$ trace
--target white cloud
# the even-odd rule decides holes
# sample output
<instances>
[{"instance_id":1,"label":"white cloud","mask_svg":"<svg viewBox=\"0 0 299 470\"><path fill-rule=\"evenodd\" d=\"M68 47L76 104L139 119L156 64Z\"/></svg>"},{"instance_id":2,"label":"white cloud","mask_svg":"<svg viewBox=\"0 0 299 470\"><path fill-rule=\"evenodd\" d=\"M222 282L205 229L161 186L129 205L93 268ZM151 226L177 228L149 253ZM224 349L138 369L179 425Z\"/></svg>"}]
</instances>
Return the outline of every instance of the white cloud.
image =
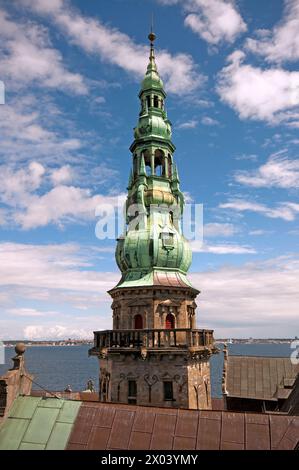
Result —
<instances>
[{"instance_id":1,"label":"white cloud","mask_svg":"<svg viewBox=\"0 0 299 470\"><path fill-rule=\"evenodd\" d=\"M93 195L89 189L61 184L58 183L60 178L70 178L70 169L67 167L62 167L52 171L46 173L46 168L38 162L31 162L28 167L21 168L18 170L13 166L0 165L0 200L10 212L10 219L26 230L45 226L49 224L55 224L61 227L65 224L70 222L90 220L93 218L96 224L95 213L96 207L109 204L112 209L120 205L122 200L123 195L114 196L95 194ZM53 173L54 175L54 187L49 188L47 183L49 179L53 182Z\"/></svg>"},{"instance_id":2,"label":"white cloud","mask_svg":"<svg viewBox=\"0 0 299 470\"><path fill-rule=\"evenodd\" d=\"M257 31L258 39L249 38L246 42L247 48L253 52L266 58L267 61L272 62L277 62L294 61L299 59L299 37L298 33L299 29L299 0L285 0L285 8L283 18L273 29L273 31Z\"/></svg>"},{"instance_id":3,"label":"white cloud","mask_svg":"<svg viewBox=\"0 0 299 470\"><path fill-rule=\"evenodd\" d=\"M55 186L61 184L66 183L70 183L73 179L73 171L70 165L65 165L61 167L52 171L51 175L51 179L53 183Z\"/></svg>"},{"instance_id":4,"label":"white cloud","mask_svg":"<svg viewBox=\"0 0 299 470\"><path fill-rule=\"evenodd\" d=\"M163 5L167 5L168 6L178 4L182 1L180 0L158 0L159 3Z\"/></svg>"},{"instance_id":5,"label":"white cloud","mask_svg":"<svg viewBox=\"0 0 299 470\"><path fill-rule=\"evenodd\" d=\"M237 155L235 158L235 160L242 160L240 161L244 160L255 161L258 159L258 156L254 154L240 154L242 155Z\"/></svg>"},{"instance_id":6,"label":"white cloud","mask_svg":"<svg viewBox=\"0 0 299 470\"><path fill-rule=\"evenodd\" d=\"M30 229L45 226L51 223L62 225L67 222L73 222L77 219L93 219L95 208L99 205L108 202L105 196L91 195L89 190L79 188L71 186L60 185L52 189L48 192L42 195L31 195L27 200L24 211L16 212L15 217L16 222L20 224L23 229ZM108 198L110 202L117 198Z\"/></svg>"},{"instance_id":7,"label":"white cloud","mask_svg":"<svg viewBox=\"0 0 299 470\"><path fill-rule=\"evenodd\" d=\"M194 119L193 119L181 123L177 125L177 128L180 129L193 129L197 127L198 123L198 121Z\"/></svg>"},{"instance_id":8,"label":"white cloud","mask_svg":"<svg viewBox=\"0 0 299 470\"><path fill-rule=\"evenodd\" d=\"M204 237L228 237L232 236L238 232L238 230L233 224L227 223L206 223L203 230Z\"/></svg>"},{"instance_id":9,"label":"white cloud","mask_svg":"<svg viewBox=\"0 0 299 470\"><path fill-rule=\"evenodd\" d=\"M217 125L220 123L217 120L207 116L206 116L201 119L201 123L204 125L211 126Z\"/></svg>"},{"instance_id":10,"label":"white cloud","mask_svg":"<svg viewBox=\"0 0 299 470\"><path fill-rule=\"evenodd\" d=\"M299 188L299 159L292 160L280 154L275 154L269 157L267 162L255 170L251 171L239 171L235 173L235 180L239 183L254 187L273 187L289 189L290 188Z\"/></svg>"},{"instance_id":11,"label":"white cloud","mask_svg":"<svg viewBox=\"0 0 299 470\"><path fill-rule=\"evenodd\" d=\"M193 285L200 289L201 293L197 300L201 314L199 326L214 328L216 337L226 336L231 337L241 336L246 337L294 337L299 328L298 319L299 292L298 288L299 268L299 260L295 257L282 257L277 259L247 263L241 266L224 266L218 269L190 275Z\"/></svg>"},{"instance_id":12,"label":"white cloud","mask_svg":"<svg viewBox=\"0 0 299 470\"><path fill-rule=\"evenodd\" d=\"M1 208L0 211L0 226L5 225L6 223L6 217L7 215L6 210L5 210Z\"/></svg>"},{"instance_id":13,"label":"white cloud","mask_svg":"<svg viewBox=\"0 0 299 470\"><path fill-rule=\"evenodd\" d=\"M254 236L259 236L271 233L271 231L264 230L260 229L255 229L257 230L251 230L249 233L249 235Z\"/></svg>"},{"instance_id":14,"label":"white cloud","mask_svg":"<svg viewBox=\"0 0 299 470\"><path fill-rule=\"evenodd\" d=\"M34 308L12 308L7 310L7 313L14 316L21 317L47 317L50 315L56 314L59 312L51 311L43 311L37 310Z\"/></svg>"},{"instance_id":15,"label":"white cloud","mask_svg":"<svg viewBox=\"0 0 299 470\"><path fill-rule=\"evenodd\" d=\"M9 100L4 106L1 106L0 125L1 143L0 150L0 154L5 160L22 162L37 159L41 160L45 163L61 163L66 161L77 162L82 162L80 151L82 147L90 137L81 132L76 131L73 124L55 105L51 99L38 93L34 95L30 94L17 95Z\"/></svg>"},{"instance_id":16,"label":"white cloud","mask_svg":"<svg viewBox=\"0 0 299 470\"><path fill-rule=\"evenodd\" d=\"M35 326L31 324L33 316L38 318L39 333L40 337L58 336L52 328L59 324L65 328L62 332L66 337L73 336L78 336L78 331L83 330L82 337L89 337L95 329L107 328L111 327L110 298L106 292L118 282L120 275L116 273L94 271L94 262L100 258L96 248L103 249L105 247L81 247L77 244L37 245L10 243L0 243L0 311L8 311L4 321L0 321L1 337L9 339L22 336L24 327ZM35 337L34 330L27 330L26 337ZM86 312L86 316L82 318L82 306Z\"/></svg>"},{"instance_id":17,"label":"white cloud","mask_svg":"<svg viewBox=\"0 0 299 470\"><path fill-rule=\"evenodd\" d=\"M57 26L60 27L64 35L69 38L72 43L84 49L84 51L90 54L98 54L105 61L118 66L134 76L140 78L144 75L148 59L149 51L148 46L136 45L129 36L112 27L104 25L97 19L81 15L79 11L73 8L66 2L51 2L50 6L48 1L40 0L33 2L30 0L21 0L22 4L43 15L49 15ZM198 68L190 55L182 53L172 55L165 50L157 50L157 59L159 71L166 82L166 87L169 92L175 93L181 95L194 91L203 83L204 77L198 72Z\"/></svg>"},{"instance_id":18,"label":"white cloud","mask_svg":"<svg viewBox=\"0 0 299 470\"><path fill-rule=\"evenodd\" d=\"M27 168L22 168L18 170L10 168L9 166L1 165L0 178L1 185L0 190L0 195L2 202L9 202L13 200L15 195L17 195L22 199L29 192L33 192L41 186L43 178L45 174L45 167L38 162L32 161Z\"/></svg>"},{"instance_id":19,"label":"white cloud","mask_svg":"<svg viewBox=\"0 0 299 470\"><path fill-rule=\"evenodd\" d=\"M273 68L265 70L243 63L245 56L244 52L238 50L228 57L229 64L220 71L218 78L217 91L223 101L233 108L239 115L243 119L253 119L263 121L273 124L284 123L291 127L299 127L299 72L295 71L287 71L280 68Z\"/></svg>"},{"instance_id":20,"label":"white cloud","mask_svg":"<svg viewBox=\"0 0 299 470\"><path fill-rule=\"evenodd\" d=\"M230 43L234 42L239 35L248 29L238 10L233 0L158 0L159 3L166 5L172 5L181 3L186 16L184 22L185 26L189 27L193 32L197 34L211 45L216 45L223 41Z\"/></svg>"},{"instance_id":21,"label":"white cloud","mask_svg":"<svg viewBox=\"0 0 299 470\"><path fill-rule=\"evenodd\" d=\"M64 65L64 61L60 52L52 47L47 33L46 29L32 22L15 22L9 19L8 15L4 10L0 10L0 35L2 43L5 47L0 50L0 74L2 79L11 80L10 88L17 85L23 87L29 84L35 84L44 87L56 89L60 89L78 94L86 94L88 90L81 75L77 73L71 73ZM33 134L38 133L38 129L32 129Z\"/></svg>"},{"instance_id":22,"label":"white cloud","mask_svg":"<svg viewBox=\"0 0 299 470\"><path fill-rule=\"evenodd\" d=\"M73 339L88 339L93 337L92 331L85 329L72 328L68 325L55 325L51 326L37 325L29 325L24 328L24 338L30 340L38 340L53 339L62 340L70 338Z\"/></svg>"},{"instance_id":23,"label":"white cloud","mask_svg":"<svg viewBox=\"0 0 299 470\"><path fill-rule=\"evenodd\" d=\"M219 244L215 245L203 244L199 241L190 241L190 245L193 252L199 252L216 254L221 255L231 254L230 255L237 254L235 255L244 254L255 254L256 250L249 246L240 245L232 244Z\"/></svg>"},{"instance_id":24,"label":"white cloud","mask_svg":"<svg viewBox=\"0 0 299 470\"><path fill-rule=\"evenodd\" d=\"M37 245L10 243L0 243L0 285L7 288L12 285L14 289L21 288L27 288L32 295L32 298L36 298L36 293L42 293L38 297L41 301L43 298L48 302L48 297L44 295L44 290L62 292L72 291L84 293L94 293L98 294L112 287L118 278L118 274L112 273L99 273L89 269L92 265L92 259L94 252L91 247L84 251L77 244ZM88 305L88 300L84 297Z\"/></svg>"},{"instance_id":25,"label":"white cloud","mask_svg":"<svg viewBox=\"0 0 299 470\"><path fill-rule=\"evenodd\" d=\"M219 208L226 209L230 209L239 212L243 212L248 211L262 214L270 218L280 218L286 221L293 221L296 217L299 212L299 204L290 202L283 202L273 208L267 206L263 204L249 201L241 199L233 199L228 202L219 204Z\"/></svg>"}]
</instances>

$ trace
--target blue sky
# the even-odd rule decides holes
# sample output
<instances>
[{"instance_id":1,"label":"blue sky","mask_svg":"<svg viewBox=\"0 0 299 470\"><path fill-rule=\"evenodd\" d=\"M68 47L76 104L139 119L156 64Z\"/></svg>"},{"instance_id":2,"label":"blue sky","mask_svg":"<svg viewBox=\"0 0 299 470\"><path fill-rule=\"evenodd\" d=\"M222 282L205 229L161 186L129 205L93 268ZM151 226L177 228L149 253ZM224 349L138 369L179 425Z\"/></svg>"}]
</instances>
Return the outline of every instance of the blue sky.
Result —
<instances>
[{"instance_id":1,"label":"blue sky","mask_svg":"<svg viewBox=\"0 0 299 470\"><path fill-rule=\"evenodd\" d=\"M100 0L50 0L1 0L0 5L0 78L5 84L5 104L0 106L0 225L0 338L87 337L93 330L111 327L110 299L106 291L120 279L114 259L114 240L98 240L95 235L95 206L115 203L125 193L131 161L129 149L139 110L138 91L148 58L148 31L152 11L155 19L157 65L166 87L168 115L173 125L173 140L177 148L175 155L183 190L193 202L204 204L204 246L193 243L193 262L190 274L193 284L202 291L198 301L198 325L215 329L216 336L294 337L299 331L298 293L299 141L299 4L298 0L262 2L253 0Z\"/></svg>"}]
</instances>

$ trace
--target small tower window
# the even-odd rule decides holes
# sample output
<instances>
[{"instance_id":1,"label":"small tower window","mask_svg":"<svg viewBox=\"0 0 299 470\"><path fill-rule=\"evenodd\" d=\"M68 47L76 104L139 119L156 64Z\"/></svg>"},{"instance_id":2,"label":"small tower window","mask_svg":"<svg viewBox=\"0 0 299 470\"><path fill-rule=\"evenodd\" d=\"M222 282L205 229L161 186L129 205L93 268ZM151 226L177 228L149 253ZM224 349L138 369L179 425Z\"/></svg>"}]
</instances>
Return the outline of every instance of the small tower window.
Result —
<instances>
[{"instance_id":1,"label":"small tower window","mask_svg":"<svg viewBox=\"0 0 299 470\"><path fill-rule=\"evenodd\" d=\"M154 107L157 108L159 107L159 101L158 96L154 95Z\"/></svg>"},{"instance_id":2,"label":"small tower window","mask_svg":"<svg viewBox=\"0 0 299 470\"><path fill-rule=\"evenodd\" d=\"M163 382L164 388L164 401L173 401L173 385L172 381L165 381Z\"/></svg>"},{"instance_id":3,"label":"small tower window","mask_svg":"<svg viewBox=\"0 0 299 470\"><path fill-rule=\"evenodd\" d=\"M166 319L165 328L168 329L174 329L175 327L175 322L174 315L170 313L168 313L167 317L166 315Z\"/></svg>"},{"instance_id":4,"label":"small tower window","mask_svg":"<svg viewBox=\"0 0 299 470\"><path fill-rule=\"evenodd\" d=\"M147 103L147 107L150 108L151 106L151 101L150 96L147 96L146 99Z\"/></svg>"},{"instance_id":5,"label":"small tower window","mask_svg":"<svg viewBox=\"0 0 299 470\"><path fill-rule=\"evenodd\" d=\"M128 403L131 404L136 404L137 402L137 384L136 380L129 380L128 383Z\"/></svg>"},{"instance_id":6,"label":"small tower window","mask_svg":"<svg viewBox=\"0 0 299 470\"><path fill-rule=\"evenodd\" d=\"M140 314L136 314L138 315L135 315L134 320L134 328L137 329L142 329L143 327L143 319L141 315Z\"/></svg>"}]
</instances>

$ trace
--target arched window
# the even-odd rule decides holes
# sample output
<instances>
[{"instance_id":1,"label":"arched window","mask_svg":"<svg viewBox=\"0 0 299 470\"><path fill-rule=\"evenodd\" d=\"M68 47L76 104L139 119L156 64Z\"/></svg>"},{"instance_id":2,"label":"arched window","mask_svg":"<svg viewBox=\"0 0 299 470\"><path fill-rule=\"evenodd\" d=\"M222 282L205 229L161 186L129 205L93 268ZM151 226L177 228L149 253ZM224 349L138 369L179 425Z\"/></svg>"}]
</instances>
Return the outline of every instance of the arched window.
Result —
<instances>
[{"instance_id":1,"label":"arched window","mask_svg":"<svg viewBox=\"0 0 299 470\"><path fill-rule=\"evenodd\" d=\"M154 107L157 108L159 107L159 103L158 96L154 95Z\"/></svg>"},{"instance_id":2,"label":"arched window","mask_svg":"<svg viewBox=\"0 0 299 470\"><path fill-rule=\"evenodd\" d=\"M170 313L168 313L166 317L166 321L165 328L168 329L174 329L175 327L175 322L174 315Z\"/></svg>"},{"instance_id":3,"label":"arched window","mask_svg":"<svg viewBox=\"0 0 299 470\"><path fill-rule=\"evenodd\" d=\"M143 151L144 160L146 169L146 174L149 175L151 174L151 161L150 152L148 150L144 150L146 151Z\"/></svg>"},{"instance_id":4,"label":"arched window","mask_svg":"<svg viewBox=\"0 0 299 470\"><path fill-rule=\"evenodd\" d=\"M137 384L136 380L129 380L128 383L128 403L131 404L136 404L137 400Z\"/></svg>"},{"instance_id":5,"label":"arched window","mask_svg":"<svg viewBox=\"0 0 299 470\"><path fill-rule=\"evenodd\" d=\"M143 319L141 315L140 314L136 314L138 315L135 315L134 320L134 328L137 329L143 329Z\"/></svg>"},{"instance_id":6,"label":"arched window","mask_svg":"<svg viewBox=\"0 0 299 470\"><path fill-rule=\"evenodd\" d=\"M172 159L170 154L168 154L168 175L170 179L172 176Z\"/></svg>"},{"instance_id":7,"label":"arched window","mask_svg":"<svg viewBox=\"0 0 299 470\"><path fill-rule=\"evenodd\" d=\"M165 175L165 170L164 153L160 150L156 150L155 153L155 175L157 176L161 176Z\"/></svg>"},{"instance_id":8,"label":"arched window","mask_svg":"<svg viewBox=\"0 0 299 470\"><path fill-rule=\"evenodd\" d=\"M147 107L150 108L151 106L151 101L150 96L148 96L146 97L147 103Z\"/></svg>"}]
</instances>

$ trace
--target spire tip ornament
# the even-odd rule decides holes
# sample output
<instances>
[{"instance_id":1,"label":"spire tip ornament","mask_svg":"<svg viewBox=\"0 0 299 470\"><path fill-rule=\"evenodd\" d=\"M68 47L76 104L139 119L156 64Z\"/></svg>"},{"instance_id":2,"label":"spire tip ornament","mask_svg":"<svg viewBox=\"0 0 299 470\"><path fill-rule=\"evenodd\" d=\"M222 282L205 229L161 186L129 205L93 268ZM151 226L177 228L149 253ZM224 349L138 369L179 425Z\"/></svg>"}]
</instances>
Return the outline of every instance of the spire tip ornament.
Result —
<instances>
[{"instance_id":1,"label":"spire tip ornament","mask_svg":"<svg viewBox=\"0 0 299 470\"><path fill-rule=\"evenodd\" d=\"M149 35L148 36L149 41L150 40L151 44L152 46L156 38L156 34L155 33L151 31Z\"/></svg>"}]
</instances>

